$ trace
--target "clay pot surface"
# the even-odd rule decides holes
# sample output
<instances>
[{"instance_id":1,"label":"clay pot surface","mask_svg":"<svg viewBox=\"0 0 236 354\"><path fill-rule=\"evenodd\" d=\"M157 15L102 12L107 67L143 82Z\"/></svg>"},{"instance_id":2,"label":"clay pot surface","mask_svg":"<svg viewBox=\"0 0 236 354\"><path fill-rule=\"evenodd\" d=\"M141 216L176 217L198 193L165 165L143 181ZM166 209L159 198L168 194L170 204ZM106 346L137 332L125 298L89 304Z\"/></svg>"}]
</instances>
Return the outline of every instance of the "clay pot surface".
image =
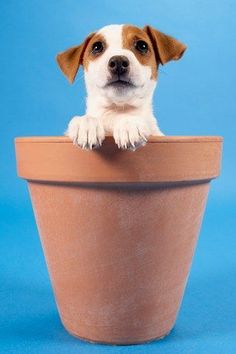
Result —
<instances>
[{"instance_id":1,"label":"clay pot surface","mask_svg":"<svg viewBox=\"0 0 236 354\"><path fill-rule=\"evenodd\" d=\"M210 181L218 176L220 171L222 143L222 137L151 137L147 145L134 152L119 150L111 137L107 137L100 149L92 151L84 151L76 147L66 137L30 137L15 139L18 175L28 181L31 198L41 240L61 320L68 331L75 336L94 342L117 344L129 344L145 342L162 337L169 333L174 325L183 295L193 256L204 212Z\"/></svg>"}]
</instances>

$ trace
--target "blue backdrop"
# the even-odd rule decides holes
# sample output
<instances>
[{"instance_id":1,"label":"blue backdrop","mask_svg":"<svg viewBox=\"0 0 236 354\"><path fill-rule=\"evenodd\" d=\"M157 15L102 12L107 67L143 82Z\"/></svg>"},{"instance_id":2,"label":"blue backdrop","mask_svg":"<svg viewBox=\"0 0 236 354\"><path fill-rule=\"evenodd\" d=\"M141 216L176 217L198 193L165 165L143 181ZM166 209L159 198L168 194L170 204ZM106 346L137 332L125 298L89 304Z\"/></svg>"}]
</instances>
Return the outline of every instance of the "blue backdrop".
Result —
<instances>
[{"instance_id":1,"label":"blue backdrop","mask_svg":"<svg viewBox=\"0 0 236 354\"><path fill-rule=\"evenodd\" d=\"M128 353L181 353L236 354L236 288L235 187L235 132L236 36L236 0L212 1L176 0L121 0L113 2L108 0L97 1L27 0L17 1L9 0L0 2L0 159L0 353L7 353ZM13 139L17 136L38 135L62 135L69 120L74 114L83 114L85 106L85 94L82 70L74 86L70 86L57 67L54 56L60 51L81 41L90 32L110 23L132 23L138 25L150 24L178 38L188 45L188 50L181 61L169 64L160 70L159 85L155 96L154 105L161 129L168 135L223 135L225 140L221 178L212 183L210 196L200 238L184 300L175 329L167 339L146 345L122 347L114 347L87 344L74 339L66 333L59 321L34 221L26 184L16 177Z\"/></svg>"}]
</instances>

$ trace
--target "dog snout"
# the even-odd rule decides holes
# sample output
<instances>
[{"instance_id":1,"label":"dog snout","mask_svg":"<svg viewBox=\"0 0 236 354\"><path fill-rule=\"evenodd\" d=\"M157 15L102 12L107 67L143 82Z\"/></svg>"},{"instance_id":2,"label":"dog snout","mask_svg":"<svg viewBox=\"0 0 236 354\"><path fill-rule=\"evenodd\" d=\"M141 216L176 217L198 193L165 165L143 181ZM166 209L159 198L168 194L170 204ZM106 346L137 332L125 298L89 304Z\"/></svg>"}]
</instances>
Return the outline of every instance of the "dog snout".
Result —
<instances>
[{"instance_id":1,"label":"dog snout","mask_svg":"<svg viewBox=\"0 0 236 354\"><path fill-rule=\"evenodd\" d=\"M109 61L108 64L108 68L111 74L121 75L127 73L129 69L129 61L127 57L125 56L118 55L116 56L112 56Z\"/></svg>"}]
</instances>

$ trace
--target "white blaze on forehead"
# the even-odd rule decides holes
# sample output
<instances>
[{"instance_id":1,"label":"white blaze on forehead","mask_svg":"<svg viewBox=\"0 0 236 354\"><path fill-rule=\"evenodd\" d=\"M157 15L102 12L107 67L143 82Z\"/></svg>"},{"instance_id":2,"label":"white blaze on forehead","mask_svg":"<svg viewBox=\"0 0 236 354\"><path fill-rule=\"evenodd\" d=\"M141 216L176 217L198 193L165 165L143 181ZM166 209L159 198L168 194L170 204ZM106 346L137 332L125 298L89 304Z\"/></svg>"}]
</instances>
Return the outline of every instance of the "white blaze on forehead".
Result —
<instances>
[{"instance_id":1,"label":"white blaze on forehead","mask_svg":"<svg viewBox=\"0 0 236 354\"><path fill-rule=\"evenodd\" d=\"M122 35L123 25L108 25L99 30L97 33L103 35L106 41L108 48L111 49L113 48L117 50L118 49L122 49Z\"/></svg>"},{"instance_id":2,"label":"white blaze on forehead","mask_svg":"<svg viewBox=\"0 0 236 354\"><path fill-rule=\"evenodd\" d=\"M127 49L123 48L123 29L124 25L122 24L120 25L109 25L104 27L100 29L97 33L102 35L104 38L106 42L106 49L104 53L100 56L97 61L102 62L105 66L108 64L109 60L112 56L118 55L122 55L126 56L129 60L131 64L135 62L137 66L138 65L138 61L132 51ZM132 65L130 65L130 69L132 72Z\"/></svg>"}]
</instances>

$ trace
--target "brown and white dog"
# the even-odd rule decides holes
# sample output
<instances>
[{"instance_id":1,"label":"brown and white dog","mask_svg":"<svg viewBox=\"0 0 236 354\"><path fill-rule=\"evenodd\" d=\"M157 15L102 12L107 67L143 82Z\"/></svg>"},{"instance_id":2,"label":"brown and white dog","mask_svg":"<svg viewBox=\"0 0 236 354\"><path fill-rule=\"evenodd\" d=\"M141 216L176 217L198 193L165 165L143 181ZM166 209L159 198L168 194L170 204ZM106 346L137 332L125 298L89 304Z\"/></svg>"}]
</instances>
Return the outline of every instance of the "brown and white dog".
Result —
<instances>
[{"instance_id":1,"label":"brown and white dog","mask_svg":"<svg viewBox=\"0 0 236 354\"><path fill-rule=\"evenodd\" d=\"M145 144L149 135L163 135L153 114L152 99L157 80L159 63L163 65L172 60L180 59L186 48L181 42L147 25L142 29L129 25L108 25L98 31L89 35L82 44L69 49L57 55L57 61L61 69L71 83L73 83L80 65L84 67L85 79L87 91L87 105L86 114L81 117L75 116L70 122L66 133L73 141L77 145L85 149L91 149L100 146L106 134L112 134L119 148L134 150L138 147Z\"/></svg>"}]
</instances>

